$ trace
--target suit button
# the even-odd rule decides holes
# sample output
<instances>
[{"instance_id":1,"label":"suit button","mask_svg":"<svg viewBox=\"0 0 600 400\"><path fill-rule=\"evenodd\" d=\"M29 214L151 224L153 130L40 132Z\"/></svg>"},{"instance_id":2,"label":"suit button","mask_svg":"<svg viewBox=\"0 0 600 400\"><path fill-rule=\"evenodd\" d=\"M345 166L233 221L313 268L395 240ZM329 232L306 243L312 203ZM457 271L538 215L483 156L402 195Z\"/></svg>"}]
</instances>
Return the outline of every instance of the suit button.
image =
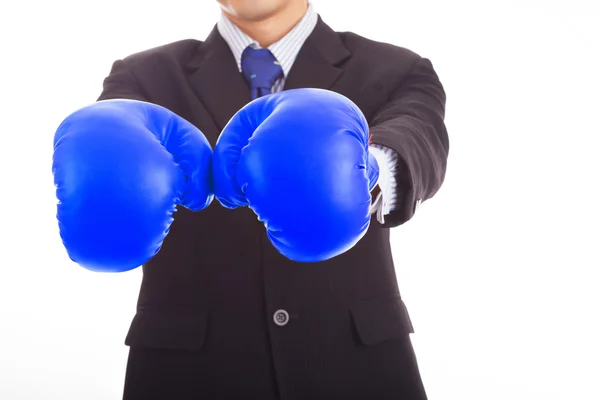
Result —
<instances>
[{"instance_id":1,"label":"suit button","mask_svg":"<svg viewBox=\"0 0 600 400\"><path fill-rule=\"evenodd\" d=\"M282 309L280 309L275 312L273 316L273 319L276 325L281 326L286 326L289 321L289 316L288 312Z\"/></svg>"}]
</instances>

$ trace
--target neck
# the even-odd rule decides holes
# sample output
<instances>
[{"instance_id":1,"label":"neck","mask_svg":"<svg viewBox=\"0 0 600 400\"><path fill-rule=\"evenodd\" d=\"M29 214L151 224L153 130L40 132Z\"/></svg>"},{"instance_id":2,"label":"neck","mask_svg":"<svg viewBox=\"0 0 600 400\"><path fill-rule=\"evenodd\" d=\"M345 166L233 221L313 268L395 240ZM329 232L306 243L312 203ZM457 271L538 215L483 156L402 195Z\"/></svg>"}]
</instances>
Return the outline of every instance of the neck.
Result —
<instances>
[{"instance_id":1,"label":"neck","mask_svg":"<svg viewBox=\"0 0 600 400\"><path fill-rule=\"evenodd\" d=\"M308 4L307 0L298 0L294 1L290 1L284 6L273 13L256 20L244 20L237 17L224 11L225 16L229 19L243 31L247 35L258 42L261 47L265 48L278 41L291 31L294 27L304 16L308 8Z\"/></svg>"}]
</instances>

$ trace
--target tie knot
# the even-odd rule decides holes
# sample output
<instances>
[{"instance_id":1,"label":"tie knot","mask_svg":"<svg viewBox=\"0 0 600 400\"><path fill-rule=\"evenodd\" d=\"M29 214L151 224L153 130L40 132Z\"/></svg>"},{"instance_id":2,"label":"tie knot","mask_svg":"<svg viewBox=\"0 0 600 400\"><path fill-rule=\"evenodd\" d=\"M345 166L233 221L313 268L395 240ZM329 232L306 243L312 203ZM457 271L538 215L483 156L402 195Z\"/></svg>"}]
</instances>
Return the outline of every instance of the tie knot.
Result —
<instances>
[{"instance_id":1,"label":"tie knot","mask_svg":"<svg viewBox=\"0 0 600 400\"><path fill-rule=\"evenodd\" d=\"M250 46L243 51L241 63L242 73L251 91L258 90L263 93L268 93L278 79L283 76L283 70L273 54L267 49L255 49Z\"/></svg>"}]
</instances>

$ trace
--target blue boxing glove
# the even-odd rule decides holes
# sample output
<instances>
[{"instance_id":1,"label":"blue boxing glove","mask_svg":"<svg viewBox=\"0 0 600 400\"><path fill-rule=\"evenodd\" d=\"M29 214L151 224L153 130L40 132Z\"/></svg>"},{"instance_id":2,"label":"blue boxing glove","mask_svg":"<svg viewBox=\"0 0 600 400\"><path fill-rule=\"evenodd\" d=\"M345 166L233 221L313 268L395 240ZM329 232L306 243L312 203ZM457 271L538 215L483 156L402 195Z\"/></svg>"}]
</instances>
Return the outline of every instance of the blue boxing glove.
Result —
<instances>
[{"instance_id":1,"label":"blue boxing glove","mask_svg":"<svg viewBox=\"0 0 600 400\"><path fill-rule=\"evenodd\" d=\"M258 98L245 106L231 119L219 137L213 159L213 178L216 198L226 208L249 206L264 224L270 241L281 254L292 260L302 262L316 262L326 260L348 251L365 235L370 223L371 191L377 183L379 170L376 160L369 152L368 124L360 109L346 97L330 91L318 89L294 89Z\"/></svg>"},{"instance_id":2,"label":"blue boxing glove","mask_svg":"<svg viewBox=\"0 0 600 400\"><path fill-rule=\"evenodd\" d=\"M213 151L207 139L196 127L170 111L157 105L133 100L105 100L85 107L69 115L56 130L54 141L53 171L58 203L57 215L61 238L70 258L84 268L95 271L118 272L130 270L143 264L158 252L170 228L178 204L196 212L206 208L214 198L211 173Z\"/></svg>"}]
</instances>

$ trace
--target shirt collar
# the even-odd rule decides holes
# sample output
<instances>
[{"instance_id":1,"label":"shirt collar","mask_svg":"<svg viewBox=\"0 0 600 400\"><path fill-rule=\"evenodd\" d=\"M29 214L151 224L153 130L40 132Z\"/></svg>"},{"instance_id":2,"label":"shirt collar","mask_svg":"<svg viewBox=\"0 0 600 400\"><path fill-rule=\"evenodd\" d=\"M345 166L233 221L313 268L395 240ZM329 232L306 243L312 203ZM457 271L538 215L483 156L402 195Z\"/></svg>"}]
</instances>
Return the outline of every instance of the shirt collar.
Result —
<instances>
[{"instance_id":1,"label":"shirt collar","mask_svg":"<svg viewBox=\"0 0 600 400\"><path fill-rule=\"evenodd\" d=\"M280 40L268 47L280 64L286 77L291 69L297 55L307 38L312 32L318 21L318 15L310 1L307 12L294 28ZM217 29L230 48L237 63L238 68L241 72L241 59L243 51L249 46L256 48L260 48L259 44L253 39L243 32L221 12L221 17L217 24Z\"/></svg>"}]
</instances>

